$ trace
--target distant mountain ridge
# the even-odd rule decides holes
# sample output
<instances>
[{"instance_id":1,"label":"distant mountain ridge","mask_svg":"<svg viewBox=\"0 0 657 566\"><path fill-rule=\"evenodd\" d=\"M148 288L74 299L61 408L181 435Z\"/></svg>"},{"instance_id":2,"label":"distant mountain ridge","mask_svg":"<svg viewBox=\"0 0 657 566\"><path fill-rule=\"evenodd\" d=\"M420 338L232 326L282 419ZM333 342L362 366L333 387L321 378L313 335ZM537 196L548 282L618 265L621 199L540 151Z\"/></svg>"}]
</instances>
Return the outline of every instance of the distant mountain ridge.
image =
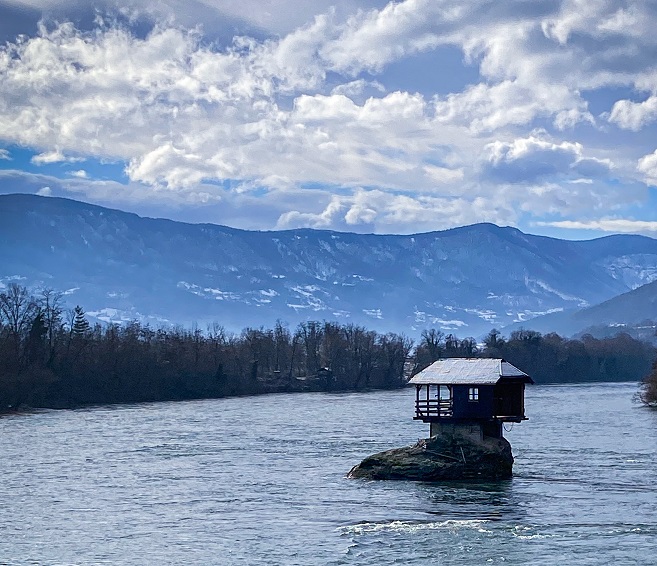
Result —
<instances>
[{"instance_id":1,"label":"distant mountain ridge","mask_svg":"<svg viewBox=\"0 0 657 566\"><path fill-rule=\"evenodd\" d=\"M656 341L655 332L657 328L657 281L653 281L626 293L619 295L601 303L587 308L573 311L565 311L538 317L525 323L524 327L546 333L558 328L562 333L572 335L579 333L589 333L601 337L623 331L627 332L636 337L647 340Z\"/></svg>"},{"instance_id":2,"label":"distant mountain ridge","mask_svg":"<svg viewBox=\"0 0 657 566\"><path fill-rule=\"evenodd\" d=\"M270 326L279 318L293 326L303 320L333 319L365 325L376 330L417 334L424 328L435 327L464 336L474 336L549 312L594 305L657 279L657 240L640 236L618 235L587 241L569 241L525 234L514 228L478 224L444 231L409 235L378 235L345 233L305 229L267 232L242 230L210 224L190 224L161 219L154 219L65 199L24 195L0 195L0 286L14 279L29 287L49 287L66 292L69 305L81 304L96 319L116 322L134 319L159 323L199 324L201 328L214 320L235 331L246 326Z\"/></svg>"}]
</instances>

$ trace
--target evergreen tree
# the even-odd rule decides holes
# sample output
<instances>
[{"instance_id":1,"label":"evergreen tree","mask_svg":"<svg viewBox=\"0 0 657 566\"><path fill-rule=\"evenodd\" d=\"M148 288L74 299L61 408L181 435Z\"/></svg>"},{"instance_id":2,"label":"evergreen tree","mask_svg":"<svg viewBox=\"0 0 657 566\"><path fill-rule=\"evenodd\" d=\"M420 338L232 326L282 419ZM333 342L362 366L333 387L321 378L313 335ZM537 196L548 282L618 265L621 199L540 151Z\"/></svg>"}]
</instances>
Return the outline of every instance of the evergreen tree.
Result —
<instances>
[{"instance_id":1,"label":"evergreen tree","mask_svg":"<svg viewBox=\"0 0 657 566\"><path fill-rule=\"evenodd\" d=\"M82 336L88 332L90 328L90 324L86 318L84 310L78 304L74 309L73 315L74 315L71 329L73 334L76 336Z\"/></svg>"}]
</instances>

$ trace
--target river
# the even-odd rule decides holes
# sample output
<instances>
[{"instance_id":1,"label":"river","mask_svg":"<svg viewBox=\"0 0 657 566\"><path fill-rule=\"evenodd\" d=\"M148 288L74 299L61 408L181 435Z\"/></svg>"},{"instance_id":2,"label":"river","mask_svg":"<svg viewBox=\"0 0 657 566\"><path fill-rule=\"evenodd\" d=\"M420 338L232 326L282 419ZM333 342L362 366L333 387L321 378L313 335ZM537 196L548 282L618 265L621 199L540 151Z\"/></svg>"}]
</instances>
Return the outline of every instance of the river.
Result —
<instances>
[{"instance_id":1,"label":"river","mask_svg":"<svg viewBox=\"0 0 657 566\"><path fill-rule=\"evenodd\" d=\"M494 483L455 483L375 482L345 479L348 469L370 453L411 443L425 435L429 426L412 420L414 393L411 389L357 394L289 394L184 402L102 407L3 416L0 420L0 565L178 564L228 565L535 564L654 564L657 559L657 413L632 403L637 384L528 386L526 403L529 420L506 432L516 458L513 480Z\"/></svg>"}]
</instances>

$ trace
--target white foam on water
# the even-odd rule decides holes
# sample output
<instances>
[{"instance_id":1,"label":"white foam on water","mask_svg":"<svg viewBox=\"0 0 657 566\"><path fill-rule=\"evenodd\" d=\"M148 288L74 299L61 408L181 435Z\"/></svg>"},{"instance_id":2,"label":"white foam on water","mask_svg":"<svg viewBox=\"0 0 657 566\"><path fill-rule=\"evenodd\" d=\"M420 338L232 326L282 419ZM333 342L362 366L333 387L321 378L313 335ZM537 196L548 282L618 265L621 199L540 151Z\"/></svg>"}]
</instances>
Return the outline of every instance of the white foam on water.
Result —
<instances>
[{"instance_id":1,"label":"white foam on water","mask_svg":"<svg viewBox=\"0 0 657 566\"><path fill-rule=\"evenodd\" d=\"M512 535L516 538L522 540L545 539L552 538L556 535L542 534L534 532L534 528L527 526L518 525L513 528Z\"/></svg>"},{"instance_id":2,"label":"white foam on water","mask_svg":"<svg viewBox=\"0 0 657 566\"><path fill-rule=\"evenodd\" d=\"M428 530L438 530L445 529L454 531L462 529L474 529L483 533L490 533L484 526L491 521L485 520L449 520L437 522L424 522L402 521L397 521L385 522L361 523L339 527L337 530L342 534L351 534L360 535L381 532L414 532Z\"/></svg>"}]
</instances>

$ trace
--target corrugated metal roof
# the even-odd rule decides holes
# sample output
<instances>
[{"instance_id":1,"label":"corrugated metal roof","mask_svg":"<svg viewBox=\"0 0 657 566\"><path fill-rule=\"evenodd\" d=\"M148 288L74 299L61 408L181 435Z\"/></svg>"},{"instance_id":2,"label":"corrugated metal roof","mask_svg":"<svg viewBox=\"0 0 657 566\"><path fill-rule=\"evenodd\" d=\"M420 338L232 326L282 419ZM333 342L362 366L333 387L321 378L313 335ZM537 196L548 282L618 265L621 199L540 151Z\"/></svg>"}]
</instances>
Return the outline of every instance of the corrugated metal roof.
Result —
<instances>
[{"instance_id":1,"label":"corrugated metal roof","mask_svg":"<svg viewBox=\"0 0 657 566\"><path fill-rule=\"evenodd\" d=\"M522 382L534 383L529 376L511 364L501 359L479 358L448 358L438 360L412 378L409 383L414 384L430 384L453 385L462 384L491 385L495 384L502 378L519 378Z\"/></svg>"}]
</instances>

